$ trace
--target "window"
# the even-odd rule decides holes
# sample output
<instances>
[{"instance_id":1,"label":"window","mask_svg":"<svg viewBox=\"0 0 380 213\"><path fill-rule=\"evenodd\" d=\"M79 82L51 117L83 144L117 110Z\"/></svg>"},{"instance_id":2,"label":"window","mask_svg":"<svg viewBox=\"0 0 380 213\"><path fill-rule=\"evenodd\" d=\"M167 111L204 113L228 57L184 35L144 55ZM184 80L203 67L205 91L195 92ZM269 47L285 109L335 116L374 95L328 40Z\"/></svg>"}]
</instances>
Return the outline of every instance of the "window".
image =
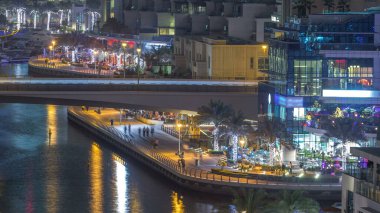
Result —
<instances>
[{"instance_id":1,"label":"window","mask_svg":"<svg viewBox=\"0 0 380 213\"><path fill-rule=\"evenodd\" d=\"M253 69L254 67L254 60L252 56L250 59L250 69Z\"/></svg>"},{"instance_id":2,"label":"window","mask_svg":"<svg viewBox=\"0 0 380 213\"><path fill-rule=\"evenodd\" d=\"M306 60L298 59L294 61L294 95L299 96L317 96L321 94L321 88L322 66L322 60Z\"/></svg>"},{"instance_id":3,"label":"window","mask_svg":"<svg viewBox=\"0 0 380 213\"><path fill-rule=\"evenodd\" d=\"M258 69L261 70L268 70L269 68L269 59L267 58L259 58L258 61Z\"/></svg>"}]
</instances>

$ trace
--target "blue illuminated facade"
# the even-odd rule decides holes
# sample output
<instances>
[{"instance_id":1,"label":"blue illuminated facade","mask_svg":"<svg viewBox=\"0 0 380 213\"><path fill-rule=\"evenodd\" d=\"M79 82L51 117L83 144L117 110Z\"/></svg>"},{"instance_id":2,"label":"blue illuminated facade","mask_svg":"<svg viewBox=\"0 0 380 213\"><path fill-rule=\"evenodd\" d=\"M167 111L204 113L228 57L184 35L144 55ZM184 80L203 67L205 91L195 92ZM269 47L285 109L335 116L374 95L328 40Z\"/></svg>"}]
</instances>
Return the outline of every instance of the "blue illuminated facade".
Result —
<instances>
[{"instance_id":1,"label":"blue illuminated facade","mask_svg":"<svg viewBox=\"0 0 380 213\"><path fill-rule=\"evenodd\" d=\"M377 94L380 87L379 77L380 69L380 55L379 51L380 41L380 29L376 29L380 23L380 11L373 10L361 13L338 13L310 15L309 19L293 19L273 31L273 38L269 42L269 62L268 81L259 84L259 113L281 118L285 123L294 143L302 147L304 142L321 141L321 138L312 138L304 129L307 112L315 110L316 101L332 108L339 106L353 106L365 103L370 104L380 104Z\"/></svg>"}]
</instances>

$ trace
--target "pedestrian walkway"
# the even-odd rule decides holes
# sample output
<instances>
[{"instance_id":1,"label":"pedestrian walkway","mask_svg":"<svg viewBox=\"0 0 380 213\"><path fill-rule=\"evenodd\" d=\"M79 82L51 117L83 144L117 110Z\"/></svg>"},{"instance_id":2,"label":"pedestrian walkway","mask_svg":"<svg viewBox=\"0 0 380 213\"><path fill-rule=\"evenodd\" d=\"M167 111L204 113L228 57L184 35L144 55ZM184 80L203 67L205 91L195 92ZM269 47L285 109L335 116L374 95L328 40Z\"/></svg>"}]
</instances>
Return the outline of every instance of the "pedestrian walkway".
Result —
<instances>
[{"instance_id":1,"label":"pedestrian walkway","mask_svg":"<svg viewBox=\"0 0 380 213\"><path fill-rule=\"evenodd\" d=\"M153 144L156 139L160 142L155 151L177 162L180 158L176 154L178 151L178 139L162 131L160 126L156 125L148 125L134 119L127 119L124 117L120 120L120 111L113 109L101 109L100 114L96 112L97 108L90 108L86 113L110 126L111 126L111 120L113 120L113 125L120 133L125 134L124 130L126 126L126 132L127 136L131 138L135 143L143 145L147 147L153 148ZM196 168L209 171L213 168L220 168L217 164L218 160L222 157L210 156L207 154L197 154L187 146L181 143L181 149L184 153L185 166L188 168ZM142 129L145 127L149 129L149 136L143 136ZM199 161L199 166L194 165L197 158ZM154 135L151 134L151 128L154 128ZM131 125L131 131L129 134L128 126ZM142 131L139 135L139 128Z\"/></svg>"},{"instance_id":2,"label":"pedestrian walkway","mask_svg":"<svg viewBox=\"0 0 380 213\"><path fill-rule=\"evenodd\" d=\"M147 125L133 119L127 120L117 123L116 119L120 116L119 111L112 109L102 109L99 114L97 108L86 109L84 106L82 110L78 107L70 107L68 111L69 120L74 122L111 144L142 162L158 172L162 174L181 185L186 185L196 190L211 189L214 193L216 189L221 189L218 191L232 190L223 187L233 187L273 189L289 189L293 190L304 189L315 191L326 191L337 192L342 189L340 183L313 181L304 182L299 179L274 179L270 176L239 177L235 177L231 175L222 175L209 172L211 168L216 167L217 157L204 156L200 159L201 164L198 168L193 161L198 158L188 149L184 149L186 168L181 168L176 154L178 142L177 139L163 132L155 125L156 131L153 136L146 137L139 135L138 129ZM154 149L151 142L156 139L160 139L160 144L157 149ZM130 123L131 130L130 134L128 127ZM127 131L124 129L127 124Z\"/></svg>"},{"instance_id":3,"label":"pedestrian walkway","mask_svg":"<svg viewBox=\"0 0 380 213\"><path fill-rule=\"evenodd\" d=\"M48 58L40 58L36 59L29 60L29 64L33 66L38 67L48 68L60 70L66 72L79 73L88 75L113 77L113 72L110 70L105 70L103 69L99 71L91 68L85 67L73 66L67 63L62 63L60 60L56 59L49 59L48 63L47 64L45 60Z\"/></svg>"}]
</instances>

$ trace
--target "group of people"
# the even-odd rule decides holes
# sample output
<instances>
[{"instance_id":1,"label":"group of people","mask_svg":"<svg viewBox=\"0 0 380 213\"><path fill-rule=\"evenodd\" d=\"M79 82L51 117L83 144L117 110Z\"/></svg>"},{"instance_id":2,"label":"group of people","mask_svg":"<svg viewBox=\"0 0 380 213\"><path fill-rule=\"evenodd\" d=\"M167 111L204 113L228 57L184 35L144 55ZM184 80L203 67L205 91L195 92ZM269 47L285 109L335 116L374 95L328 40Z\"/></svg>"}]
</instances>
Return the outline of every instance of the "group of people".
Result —
<instances>
[{"instance_id":1,"label":"group of people","mask_svg":"<svg viewBox=\"0 0 380 213\"><path fill-rule=\"evenodd\" d=\"M124 129L124 133L126 136L127 132L127 128L128 130L128 133L131 134L131 124L128 124L128 128L127 127L125 124Z\"/></svg>"},{"instance_id":2,"label":"group of people","mask_svg":"<svg viewBox=\"0 0 380 213\"><path fill-rule=\"evenodd\" d=\"M141 130L142 132L143 137L149 137L150 133L152 137L154 134L154 127L148 128L150 127L143 127L142 131L140 127L139 128L138 131L140 137L141 135Z\"/></svg>"}]
</instances>

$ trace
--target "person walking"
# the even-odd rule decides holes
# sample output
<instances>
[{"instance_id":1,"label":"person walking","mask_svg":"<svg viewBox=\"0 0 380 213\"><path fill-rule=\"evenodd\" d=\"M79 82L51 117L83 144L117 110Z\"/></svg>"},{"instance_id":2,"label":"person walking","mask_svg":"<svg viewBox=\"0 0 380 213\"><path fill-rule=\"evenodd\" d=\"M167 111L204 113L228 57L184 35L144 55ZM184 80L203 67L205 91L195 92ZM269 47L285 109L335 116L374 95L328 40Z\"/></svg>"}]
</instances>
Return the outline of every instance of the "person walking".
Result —
<instances>
[{"instance_id":1,"label":"person walking","mask_svg":"<svg viewBox=\"0 0 380 213\"><path fill-rule=\"evenodd\" d=\"M146 131L145 127L143 127L143 137L145 137Z\"/></svg>"},{"instance_id":2,"label":"person walking","mask_svg":"<svg viewBox=\"0 0 380 213\"><path fill-rule=\"evenodd\" d=\"M130 135L131 133L131 124L128 124L128 129Z\"/></svg>"},{"instance_id":3,"label":"person walking","mask_svg":"<svg viewBox=\"0 0 380 213\"><path fill-rule=\"evenodd\" d=\"M110 122L111 126L113 126L113 119L111 119Z\"/></svg>"},{"instance_id":4,"label":"person walking","mask_svg":"<svg viewBox=\"0 0 380 213\"><path fill-rule=\"evenodd\" d=\"M154 133L154 127L151 127L151 134L153 137Z\"/></svg>"},{"instance_id":5,"label":"person walking","mask_svg":"<svg viewBox=\"0 0 380 213\"><path fill-rule=\"evenodd\" d=\"M139 126L138 131L139 136L141 136L141 128Z\"/></svg>"},{"instance_id":6,"label":"person walking","mask_svg":"<svg viewBox=\"0 0 380 213\"><path fill-rule=\"evenodd\" d=\"M127 132L127 127L125 125L124 127L124 132L125 136Z\"/></svg>"}]
</instances>

